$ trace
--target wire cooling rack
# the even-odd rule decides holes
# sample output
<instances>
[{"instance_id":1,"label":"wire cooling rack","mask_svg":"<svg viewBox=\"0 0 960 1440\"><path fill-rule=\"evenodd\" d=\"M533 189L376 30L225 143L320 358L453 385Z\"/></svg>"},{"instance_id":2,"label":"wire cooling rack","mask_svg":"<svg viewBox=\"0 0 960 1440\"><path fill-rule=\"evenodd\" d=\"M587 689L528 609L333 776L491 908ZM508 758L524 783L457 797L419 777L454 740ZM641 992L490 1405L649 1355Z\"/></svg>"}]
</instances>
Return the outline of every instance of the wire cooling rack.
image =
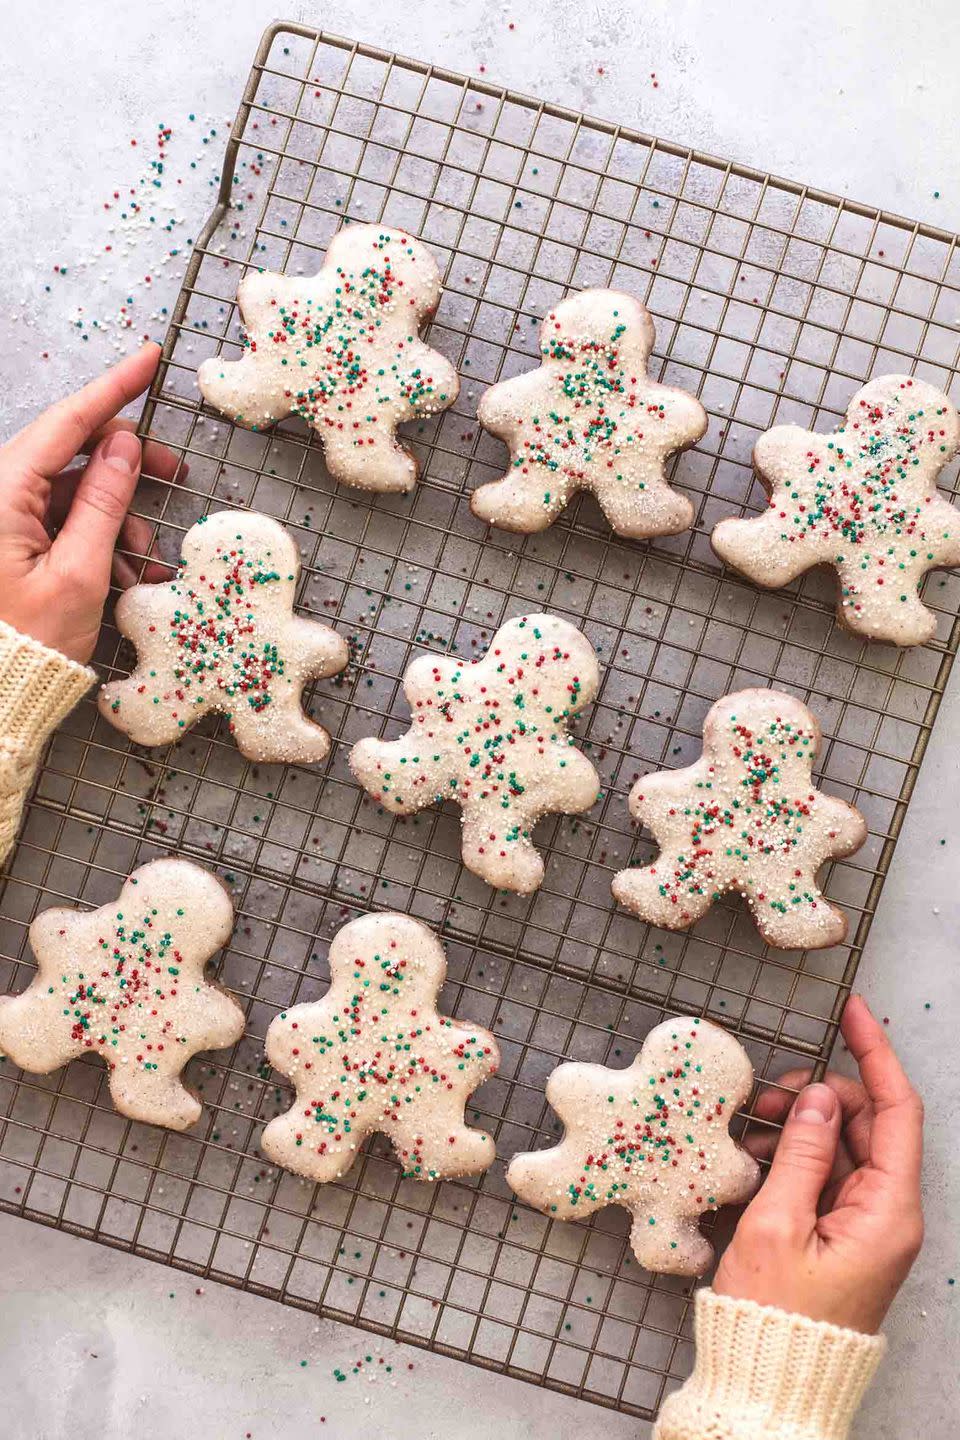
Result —
<instances>
[{"instance_id":1,"label":"wire cooling rack","mask_svg":"<svg viewBox=\"0 0 960 1440\"><path fill-rule=\"evenodd\" d=\"M820 574L771 595L720 571L706 540L717 518L764 507L748 461L755 436L776 420L828 427L866 377L905 369L949 390L957 360L960 272L956 237L436 68L291 24L265 32L229 141L219 202L196 243L141 431L171 444L189 465L176 487L148 481L142 504L167 558L176 558L184 530L208 509L247 505L282 519L304 552L300 607L350 635L352 662L346 676L317 686L308 704L337 737L325 767L250 766L212 721L166 752L137 751L83 703L54 739L6 879L0 923L4 985L19 991L31 977L28 924L49 903L102 904L145 858L175 851L216 868L233 890L239 918L222 977L247 1003L248 1031L235 1050L192 1065L205 1102L204 1119L186 1136L132 1124L112 1112L100 1064L79 1062L45 1080L1 1068L0 1204L6 1210L396 1338L647 1417L689 1370L691 1285L640 1271L629 1255L625 1212L608 1208L587 1225L553 1223L511 1200L501 1161L556 1138L542 1085L560 1058L627 1064L652 1024L677 1011L708 1015L740 1035L761 1078L829 1055L960 637L960 579L933 575L924 596L939 615L935 641L910 651L862 643L833 624L833 586ZM256 1145L263 1120L290 1102L263 1064L262 1037L277 1009L324 993L328 938L347 919L374 906L408 910L442 931L450 960L444 1007L495 1028L504 1055L500 1073L476 1094L472 1117L497 1135L499 1161L478 1180L425 1186L403 1179L385 1143L374 1140L345 1181L318 1189L265 1165ZM291 420L266 436L235 429L201 406L194 369L209 353L238 351L237 283L249 265L313 273L333 232L349 218L407 227L429 244L444 269L445 292L429 338L456 362L465 382L456 409L412 430L424 476L410 497L379 497L335 486L306 428ZM806 700L823 722L822 787L857 804L870 825L866 847L829 871L826 889L851 915L850 943L810 954L765 951L740 902L721 903L687 936L651 929L612 905L611 875L652 848L631 832L625 798L636 774L693 760L705 711L722 693L750 684L781 686ZM580 730L605 791L586 819L544 822L537 837L549 860L542 890L527 898L493 892L459 865L458 814L447 806L407 820L388 818L356 788L345 759L355 738L404 728L400 675L422 648L478 655L499 622L534 608L565 615L586 630L605 666L601 692ZM708 436L674 465L674 481L699 508L693 531L646 545L618 540L585 496L544 534L521 539L486 529L468 512L468 491L501 472L503 451L474 421L483 387L535 364L539 317L569 288L618 285L645 299L657 321L656 371L699 395L711 416ZM109 629L97 657L106 675L127 673L132 656Z\"/></svg>"}]
</instances>

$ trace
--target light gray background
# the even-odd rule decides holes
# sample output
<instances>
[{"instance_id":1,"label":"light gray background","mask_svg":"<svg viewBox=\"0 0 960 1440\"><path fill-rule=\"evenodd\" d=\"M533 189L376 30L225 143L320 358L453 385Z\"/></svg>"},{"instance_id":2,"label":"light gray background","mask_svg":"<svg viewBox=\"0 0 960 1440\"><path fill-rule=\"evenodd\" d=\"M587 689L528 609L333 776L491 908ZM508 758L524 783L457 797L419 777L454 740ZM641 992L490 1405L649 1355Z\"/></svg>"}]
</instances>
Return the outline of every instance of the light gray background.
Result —
<instances>
[{"instance_id":1,"label":"light gray background","mask_svg":"<svg viewBox=\"0 0 960 1440\"><path fill-rule=\"evenodd\" d=\"M944 226L960 228L960 153L957 146L956 76L960 62L960 12L954 0L928 0L914 11L897 0L786 0L768 7L751 0L515 0L411 0L289 5L286 15L471 73L484 63L489 79ZM131 1435L272 1436L445 1437L623 1437L647 1433L637 1422L215 1287L199 1295L189 1277L20 1222L0 1217L0 1385L5 1440L124 1440ZM9 433L40 405L94 373L132 338L110 329L81 344L75 318L105 320L131 290L140 315L171 303L180 279L174 263L159 264L167 245L147 224L108 256L102 203L114 185L132 184L143 169L129 142L168 122L181 134L188 111L226 132L261 29L275 15L278 0L166 0L158 6L0 0L4 44L0 62L0 177L7 260L0 274L0 434ZM960 1108L956 1037L960 1006L955 965L960 911L957 759L960 683L953 684L943 707L861 971L863 989L890 1029L927 1101L927 1245L888 1322L891 1354L869 1397L856 1434L886 1440L954 1435L960 1398L955 1357L960 1351L960 1181L952 1131ZM172 199L187 234L195 234L212 200L209 156ZM374 1357L359 1376L350 1373L356 1356ZM155 270L147 305L141 277ZM52 266L69 266L52 285Z\"/></svg>"}]
</instances>

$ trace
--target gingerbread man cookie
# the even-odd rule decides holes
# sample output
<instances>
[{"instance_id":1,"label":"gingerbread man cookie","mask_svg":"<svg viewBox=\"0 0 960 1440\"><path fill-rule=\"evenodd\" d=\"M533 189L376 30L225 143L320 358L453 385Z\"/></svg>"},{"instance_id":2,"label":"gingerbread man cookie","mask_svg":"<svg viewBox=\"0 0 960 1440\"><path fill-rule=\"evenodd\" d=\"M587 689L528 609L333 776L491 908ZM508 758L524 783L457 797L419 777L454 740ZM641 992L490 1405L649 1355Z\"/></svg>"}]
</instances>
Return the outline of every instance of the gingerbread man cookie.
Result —
<instances>
[{"instance_id":1,"label":"gingerbread man cookie","mask_svg":"<svg viewBox=\"0 0 960 1440\"><path fill-rule=\"evenodd\" d=\"M483 396L477 413L482 425L505 441L510 451L510 469L502 479L479 486L470 499L476 516L506 530L530 533L547 528L579 489L593 492L613 529L620 535L638 539L679 533L691 525L695 514L691 502L667 485L664 466L674 452L690 447L705 433L708 418L698 399L649 379L646 368L656 333L647 307L631 296L614 290L591 289L567 298L545 317L541 329L541 367L493 386Z\"/></svg>"},{"instance_id":2,"label":"gingerbread man cookie","mask_svg":"<svg viewBox=\"0 0 960 1440\"><path fill-rule=\"evenodd\" d=\"M181 1071L196 1052L232 1046L244 1032L244 1012L230 995L204 978L205 963L231 938L234 908L226 888L215 876L185 859L157 859L140 867L124 882L117 900L89 913L66 908L47 909L33 921L28 935L39 965L36 977L21 995L0 997L0 1048L14 1063L30 1073L47 1074L86 1052L101 1056L108 1066L110 1095L117 1110L132 1119L183 1131L201 1116L201 1102L182 1084Z\"/></svg>"},{"instance_id":3,"label":"gingerbread man cookie","mask_svg":"<svg viewBox=\"0 0 960 1440\"><path fill-rule=\"evenodd\" d=\"M420 339L419 332L435 311L441 295L440 275L432 258L419 239L377 224L346 225L332 240L320 272L307 279L263 271L246 275L236 295L246 331L246 353L235 363L216 356L201 364L197 379L204 398L239 424L259 430L293 413L304 419L322 437L329 473L346 485L377 491L408 491L418 478L413 454L396 439L398 423L438 413L453 404L460 388L457 374L450 362Z\"/></svg>"},{"instance_id":4,"label":"gingerbread man cookie","mask_svg":"<svg viewBox=\"0 0 960 1440\"><path fill-rule=\"evenodd\" d=\"M550 615L532 615L510 620L495 633L485 656L474 663L430 655L417 658L406 670L403 689L413 714L409 732L398 740L363 739L353 748L349 764L361 784L385 809L408 815L442 799L455 800L462 808L462 856L466 866L493 886L526 894L540 886L545 868L530 836L537 819L549 812L578 813L591 807L600 791L597 773L568 733L569 720L594 699L599 683L599 668L593 647L573 625Z\"/></svg>"},{"instance_id":5,"label":"gingerbread man cookie","mask_svg":"<svg viewBox=\"0 0 960 1440\"><path fill-rule=\"evenodd\" d=\"M135 585L116 602L117 628L136 645L139 662L129 678L103 685L98 703L102 715L136 743L156 747L179 739L188 728L212 710L224 713L241 752L253 761L320 762L330 751L330 736L324 728L308 719L302 709L302 690L310 680L329 677L343 669L349 656L346 642L325 624L295 616L293 604L300 562L296 544L280 524L267 516L246 512L223 512L200 519L185 536L179 572L173 582Z\"/></svg>"},{"instance_id":6,"label":"gingerbread man cookie","mask_svg":"<svg viewBox=\"0 0 960 1440\"><path fill-rule=\"evenodd\" d=\"M552 1072L545 1094L566 1130L560 1144L543 1151L515 1155L506 1172L507 1183L522 1200L546 1214L564 1220L581 1219L610 1204L621 1205L632 1213L631 1243L638 1262L651 1272L702 1275L713 1259L713 1248L698 1229L699 1215L722 1205L747 1201L758 1185L758 1164L728 1135L729 1122L752 1089L753 1069L743 1046L718 1026L689 1016L662 1022L649 1033L633 1063L622 1071L588 1063L565 1063Z\"/></svg>"},{"instance_id":7,"label":"gingerbread man cookie","mask_svg":"<svg viewBox=\"0 0 960 1440\"><path fill-rule=\"evenodd\" d=\"M711 544L720 558L765 588L780 588L819 562L834 566L839 576L838 619L855 633L904 646L922 644L935 635L936 617L919 599L919 585L930 568L960 564L960 513L936 492L937 475L960 447L960 416L947 396L921 380L897 375L876 378L853 395L843 425L826 435L785 424L763 433L754 449L754 466L769 496L770 507L761 517L722 520L713 530Z\"/></svg>"},{"instance_id":8,"label":"gingerbread man cookie","mask_svg":"<svg viewBox=\"0 0 960 1440\"><path fill-rule=\"evenodd\" d=\"M266 1125L260 1145L275 1164L320 1183L338 1179L350 1169L365 1138L376 1131L389 1136L407 1177L426 1181L478 1173L490 1166L495 1152L492 1136L464 1124L464 1109L470 1094L498 1068L499 1051L494 1037L482 1027L438 1014L437 998L447 970L443 947L430 928L405 915L386 912L364 916L340 928L329 949L331 988L322 1000L295 1006L273 1019L265 1041L269 1063L294 1082L297 1098L292 1108Z\"/></svg>"},{"instance_id":9,"label":"gingerbread man cookie","mask_svg":"<svg viewBox=\"0 0 960 1440\"><path fill-rule=\"evenodd\" d=\"M854 807L815 788L811 771L822 738L816 718L797 698L774 690L748 689L717 700L705 717L702 757L689 767L645 776L635 783L628 803L633 818L651 830L661 849L657 861L643 868L621 870L611 885L616 899L650 923L681 931L703 916L722 893L735 890L745 897L764 940L780 948L822 948L842 942L848 928L844 913L829 903L816 883L816 872L827 859L847 856L862 846L867 834L864 819Z\"/></svg>"}]
</instances>

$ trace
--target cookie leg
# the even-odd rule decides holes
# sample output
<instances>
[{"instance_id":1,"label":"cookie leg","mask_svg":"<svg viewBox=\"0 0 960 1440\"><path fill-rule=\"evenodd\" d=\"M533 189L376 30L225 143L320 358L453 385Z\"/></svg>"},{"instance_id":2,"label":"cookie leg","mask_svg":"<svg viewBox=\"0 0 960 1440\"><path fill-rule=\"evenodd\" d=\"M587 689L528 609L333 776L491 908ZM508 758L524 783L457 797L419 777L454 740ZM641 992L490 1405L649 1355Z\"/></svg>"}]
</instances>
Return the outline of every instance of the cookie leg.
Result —
<instances>
[{"instance_id":1,"label":"cookie leg","mask_svg":"<svg viewBox=\"0 0 960 1440\"><path fill-rule=\"evenodd\" d=\"M614 897L618 902L650 923L674 930L685 929L707 913L714 898L712 893L691 893L666 882L671 880L678 865L663 853L654 864L643 868L622 870L615 876L611 886Z\"/></svg>"},{"instance_id":2,"label":"cookie leg","mask_svg":"<svg viewBox=\"0 0 960 1440\"><path fill-rule=\"evenodd\" d=\"M186 700L168 700L158 693L158 678L138 668L127 679L111 682L102 687L98 697L98 707L101 715L135 743L145 746L160 746L180 740L187 729L207 713L208 706ZM160 686L168 682L160 679Z\"/></svg>"},{"instance_id":3,"label":"cookie leg","mask_svg":"<svg viewBox=\"0 0 960 1440\"><path fill-rule=\"evenodd\" d=\"M497 819L497 830L492 827L490 811L477 816L463 812L462 854L465 865L492 886L522 894L530 893L538 888L544 877L544 862L529 837L520 834L515 837L505 835L503 823Z\"/></svg>"},{"instance_id":4,"label":"cookie leg","mask_svg":"<svg viewBox=\"0 0 960 1440\"><path fill-rule=\"evenodd\" d=\"M319 432L324 442L327 467L332 477L344 485L381 492L407 493L416 483L418 468L414 456L397 440L394 426L388 422L365 425L363 435L358 441L353 431L321 428Z\"/></svg>"},{"instance_id":5,"label":"cookie leg","mask_svg":"<svg viewBox=\"0 0 960 1440\"><path fill-rule=\"evenodd\" d=\"M839 570L840 592L838 600L838 619L850 630L859 635L905 645L925 644L935 636L937 622L935 614L921 600L916 589L920 576L901 576L897 582L900 589L897 606L893 614L884 603L871 600L875 588L868 580L865 584L863 573L844 567Z\"/></svg>"},{"instance_id":6,"label":"cookie leg","mask_svg":"<svg viewBox=\"0 0 960 1440\"><path fill-rule=\"evenodd\" d=\"M202 1108L197 1098L183 1083L178 1073L173 1074L158 1070L150 1071L129 1057L125 1065L120 1059L110 1072L109 1087L116 1108L123 1114L135 1120L178 1130L186 1129L200 1118Z\"/></svg>"},{"instance_id":7,"label":"cookie leg","mask_svg":"<svg viewBox=\"0 0 960 1440\"><path fill-rule=\"evenodd\" d=\"M328 756L331 746L331 737L326 729L308 719L301 708L300 690L270 707L270 716L265 717L252 711L239 709L232 712L231 719L232 730L238 747L247 758L262 763L321 763Z\"/></svg>"},{"instance_id":8,"label":"cookie leg","mask_svg":"<svg viewBox=\"0 0 960 1440\"><path fill-rule=\"evenodd\" d=\"M466 1127L458 1116L438 1114L426 1115L422 1106L417 1125L397 1124L390 1133L390 1137L406 1173L426 1181L480 1173L488 1168L495 1157L495 1146L492 1137L483 1131Z\"/></svg>"},{"instance_id":9,"label":"cookie leg","mask_svg":"<svg viewBox=\"0 0 960 1440\"><path fill-rule=\"evenodd\" d=\"M260 1149L274 1164L318 1183L326 1183L339 1179L351 1169L367 1132L363 1129L355 1130L349 1145L341 1144L329 1149L330 1143L321 1127L302 1111L302 1106L297 1105L271 1121L264 1129L260 1142Z\"/></svg>"},{"instance_id":10,"label":"cookie leg","mask_svg":"<svg viewBox=\"0 0 960 1440\"><path fill-rule=\"evenodd\" d=\"M503 479L482 484L471 494L470 507L475 516L489 524L517 533L536 533L548 528L569 500L570 487L553 472L540 473L535 466L533 473L525 475L512 470Z\"/></svg>"},{"instance_id":11,"label":"cookie leg","mask_svg":"<svg viewBox=\"0 0 960 1440\"><path fill-rule=\"evenodd\" d=\"M793 906L786 899L781 906L772 904L768 898L763 901L749 901L762 937L770 944L783 949L820 949L841 943L847 934L848 923L844 912L831 904L812 880L801 879L798 883L802 888L805 899L802 905Z\"/></svg>"},{"instance_id":12,"label":"cookie leg","mask_svg":"<svg viewBox=\"0 0 960 1440\"><path fill-rule=\"evenodd\" d=\"M661 1274L702 1275L709 1267L713 1258L713 1248L701 1233L696 1219L662 1214L645 1210L635 1212L631 1235L631 1245L638 1262L646 1269Z\"/></svg>"},{"instance_id":13,"label":"cookie leg","mask_svg":"<svg viewBox=\"0 0 960 1440\"><path fill-rule=\"evenodd\" d=\"M312 679L323 679L339 673L346 667L349 659L349 648L345 639L324 625L294 616L291 627L289 644L291 652L301 658L302 674Z\"/></svg>"},{"instance_id":14,"label":"cookie leg","mask_svg":"<svg viewBox=\"0 0 960 1440\"><path fill-rule=\"evenodd\" d=\"M36 981L17 997L0 996L0 1052L8 1057L14 1064L31 1073L47 1074L59 1068L80 1053L63 1022L63 994L50 993L46 985Z\"/></svg>"},{"instance_id":15,"label":"cookie leg","mask_svg":"<svg viewBox=\"0 0 960 1440\"><path fill-rule=\"evenodd\" d=\"M597 499L608 521L616 533L629 538L644 539L654 536L679 534L693 524L695 512L692 504L687 497L656 481L648 481L646 490L638 493L636 486L627 482L614 482L597 489Z\"/></svg>"}]
</instances>

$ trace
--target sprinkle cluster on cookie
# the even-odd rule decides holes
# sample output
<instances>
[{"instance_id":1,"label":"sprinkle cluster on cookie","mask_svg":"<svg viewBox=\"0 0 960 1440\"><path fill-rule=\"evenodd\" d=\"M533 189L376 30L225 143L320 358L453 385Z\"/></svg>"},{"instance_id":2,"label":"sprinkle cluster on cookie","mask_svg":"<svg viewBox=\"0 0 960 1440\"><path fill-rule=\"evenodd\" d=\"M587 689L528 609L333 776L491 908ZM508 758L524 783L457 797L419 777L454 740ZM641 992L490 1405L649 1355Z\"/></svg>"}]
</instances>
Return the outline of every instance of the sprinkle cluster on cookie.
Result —
<instances>
[{"instance_id":1,"label":"sprinkle cluster on cookie","mask_svg":"<svg viewBox=\"0 0 960 1440\"><path fill-rule=\"evenodd\" d=\"M936 617L919 599L918 590L925 573L933 567L960 564L960 513L936 492L937 475L960 447L960 417L948 397L924 381L894 374L873 380L852 396L843 425L825 436L791 425L773 427L760 437L754 451L754 464L771 502L762 517L722 520L712 532L712 544L719 557L764 587L779 588L817 563L829 563L839 572L838 618L855 633L904 645L922 644L935 633Z\"/></svg>"},{"instance_id":2,"label":"sprinkle cluster on cookie","mask_svg":"<svg viewBox=\"0 0 960 1440\"><path fill-rule=\"evenodd\" d=\"M436 1001L446 973L444 948L425 925L405 915L387 912L363 916L340 929L330 947L331 986L323 1000L297 1005L275 1017L267 1033L266 1054L271 1064L295 1083L297 1099L291 1109L268 1123L261 1141L263 1152L278 1165L319 1182L337 1179L350 1169L365 1138L374 1131L388 1135L408 1177L429 1181L486 1170L495 1155L491 1136L464 1124L464 1108L471 1093L498 1068L499 1052L494 1036L481 1027L439 1015Z\"/></svg>"},{"instance_id":3,"label":"sprinkle cluster on cookie","mask_svg":"<svg viewBox=\"0 0 960 1440\"><path fill-rule=\"evenodd\" d=\"M197 381L206 400L241 425L261 429L291 414L302 417L322 438L329 472L347 485L378 491L409 491L418 471L413 454L397 441L396 425L415 417L427 417L452 405L460 383L453 365L420 338L419 330L439 304L441 285L438 269L423 243L406 233L370 224L345 226L332 240L320 272L306 279L267 272L249 273L240 284L237 297L245 328L245 354L234 363L217 356L200 365Z\"/></svg>"},{"instance_id":4,"label":"sprinkle cluster on cookie","mask_svg":"<svg viewBox=\"0 0 960 1440\"><path fill-rule=\"evenodd\" d=\"M482 425L508 443L511 466L503 479L480 486L470 499L473 512L491 524L524 533L546 529L578 490L593 491L614 531L635 538L678 533L693 523L693 505L666 483L665 464L670 455L695 443L707 429L706 411L694 397L648 379L647 364L654 340L654 324L645 306L626 293L596 288L566 298L545 317L541 330L541 367L495 385L484 394L477 413Z\"/></svg>"},{"instance_id":5,"label":"sprinkle cluster on cookie","mask_svg":"<svg viewBox=\"0 0 960 1440\"><path fill-rule=\"evenodd\" d=\"M514 1156L505 1175L520 1199L561 1220L583 1219L611 1203L627 1208L633 1216L632 1247L641 1266L660 1273L701 1274L708 1267L714 1251L698 1229L698 1216L723 1204L746 1201L757 1186L757 1163L730 1138L727 1125L750 1093L754 1071L741 1044L719 1027L689 1016L664 1022L650 1031L633 1063L623 1071L581 1062L558 1066L547 1081L546 1098L564 1124L565 1132L559 1146Z\"/></svg>"},{"instance_id":6,"label":"sprinkle cluster on cookie","mask_svg":"<svg viewBox=\"0 0 960 1440\"><path fill-rule=\"evenodd\" d=\"M86 1052L97 1054L107 1062L110 1093L118 1110L131 1118L181 1130L198 1120L202 1106L180 1080L181 1071L195 1052L231 1046L244 1031L244 1012L228 994L204 979L204 963L231 938L234 911L228 892L215 876L188 861L172 858L153 861L139 868L124 883L117 900L90 913L58 908L45 911L31 924L30 937L39 972L23 994L0 999L0 1049L25 1070L44 1075Z\"/></svg>"},{"instance_id":7,"label":"sprinkle cluster on cookie","mask_svg":"<svg viewBox=\"0 0 960 1440\"><path fill-rule=\"evenodd\" d=\"M116 605L116 626L137 646L138 664L129 678L104 685L99 700L101 714L140 745L169 744L210 710L224 713L241 752L260 761L323 761L330 749L328 731L307 719L302 709L302 688L311 679L328 677L344 668L348 657L346 642L326 625L295 616L293 604L300 564L296 544L277 521L256 513L222 512L199 521L185 536L181 564L175 581L138 585L125 592Z\"/></svg>"},{"instance_id":8,"label":"sprinkle cluster on cookie","mask_svg":"<svg viewBox=\"0 0 960 1440\"><path fill-rule=\"evenodd\" d=\"M462 807L462 849L464 864L494 886L526 894L539 887L545 868L530 836L537 819L549 812L579 813L594 803L599 791L599 776L568 734L568 722L596 696L600 673L594 649L575 626L550 615L530 615L509 621L496 632L484 657L472 663L436 656L420 656L407 668L403 688L411 710L411 729L399 740L362 739L353 749L349 765L365 789L387 809L406 815L448 798Z\"/></svg>"},{"instance_id":9,"label":"sprinkle cluster on cookie","mask_svg":"<svg viewBox=\"0 0 960 1440\"><path fill-rule=\"evenodd\" d=\"M841 942L847 930L845 914L828 902L816 882L816 873L825 860L853 853L866 839L866 825L856 808L815 788L811 771L820 743L820 729L812 713L796 698L773 690L749 689L720 699L710 710L704 724L702 757L690 767L640 778L632 790L629 803L632 816L651 830L661 849L658 858L645 868L621 870L612 883L618 901L651 923L682 930L704 915L717 897L730 890L746 898L761 933L769 943L782 948L820 948Z\"/></svg>"}]
</instances>

